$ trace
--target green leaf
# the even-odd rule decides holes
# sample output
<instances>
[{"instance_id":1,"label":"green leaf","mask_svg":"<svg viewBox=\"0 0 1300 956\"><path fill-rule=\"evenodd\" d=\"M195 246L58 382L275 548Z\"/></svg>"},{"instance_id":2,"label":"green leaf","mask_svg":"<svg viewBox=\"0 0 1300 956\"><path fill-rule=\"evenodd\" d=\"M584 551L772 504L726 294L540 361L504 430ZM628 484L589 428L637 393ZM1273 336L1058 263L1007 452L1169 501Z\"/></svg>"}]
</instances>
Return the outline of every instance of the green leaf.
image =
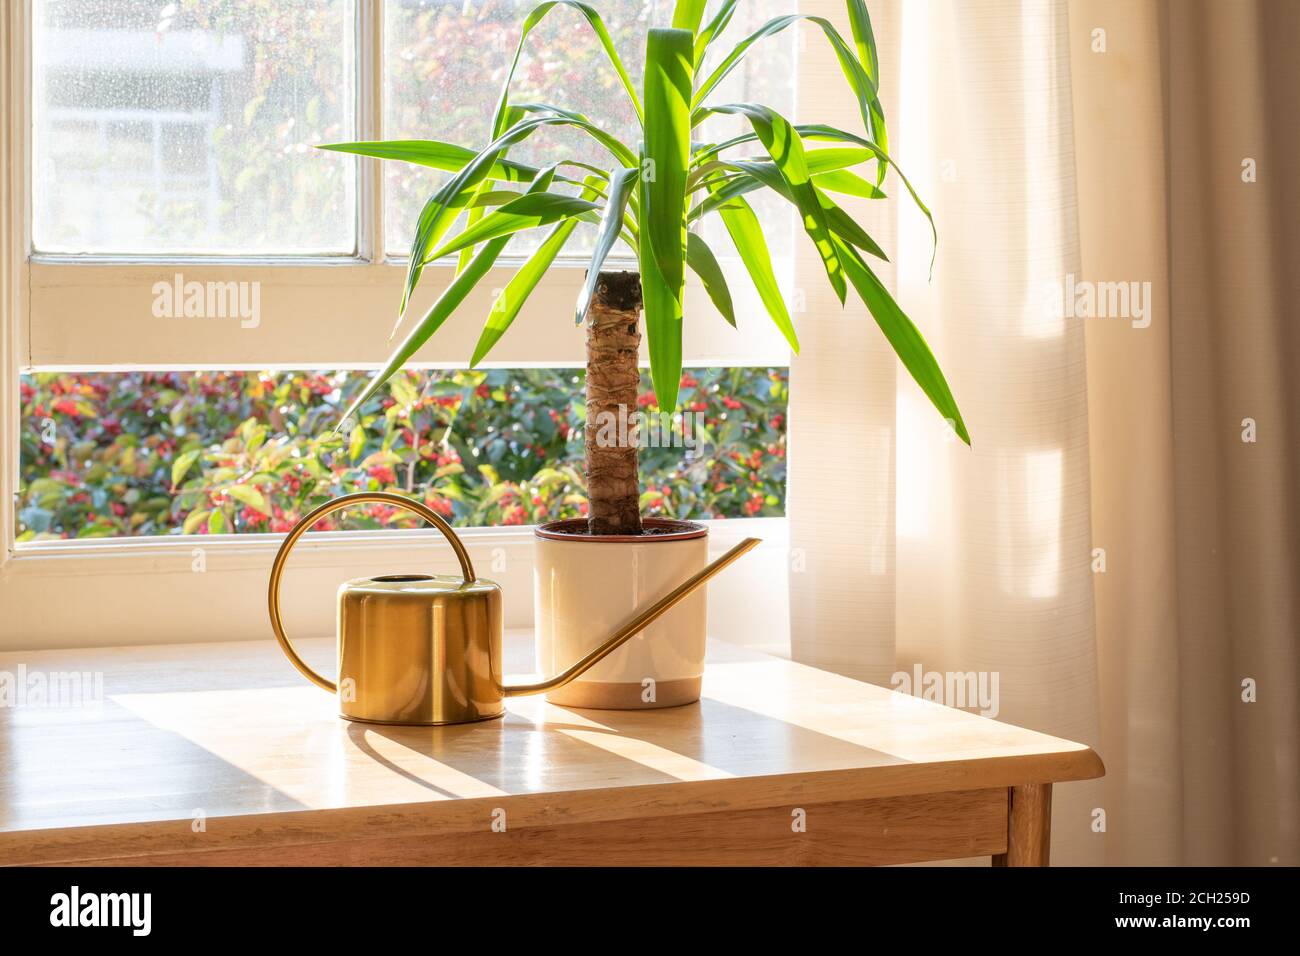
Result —
<instances>
[{"instance_id":1,"label":"green leaf","mask_svg":"<svg viewBox=\"0 0 1300 956\"><path fill-rule=\"evenodd\" d=\"M226 490L229 495L244 504L267 516L271 515L271 511L262 493L251 485L241 484L229 486Z\"/></svg>"},{"instance_id":2,"label":"green leaf","mask_svg":"<svg viewBox=\"0 0 1300 956\"><path fill-rule=\"evenodd\" d=\"M758 218L745 200L737 196L735 205L719 209L719 213L737 251L750 276L769 315L795 352L800 351L797 336L776 279L767 245Z\"/></svg>"},{"instance_id":3,"label":"green leaf","mask_svg":"<svg viewBox=\"0 0 1300 956\"><path fill-rule=\"evenodd\" d=\"M318 149L343 152L387 160L395 160L446 171L457 172L476 156L475 150L444 142L425 140L356 142L318 145ZM538 171L535 167L502 159L491 166L486 178L495 181L530 182Z\"/></svg>"},{"instance_id":4,"label":"green leaf","mask_svg":"<svg viewBox=\"0 0 1300 956\"><path fill-rule=\"evenodd\" d=\"M750 47L760 40L779 32L801 19L799 14L779 16L768 21L739 43L728 55L699 85L693 97L692 106L699 107L711 92L741 61Z\"/></svg>"},{"instance_id":5,"label":"green leaf","mask_svg":"<svg viewBox=\"0 0 1300 956\"><path fill-rule=\"evenodd\" d=\"M796 14L777 17L767 22L736 46L728 56L699 86L692 105L696 111L691 124L696 125L707 115L699 109L713 89L738 65L751 47L760 40L780 32L794 23L805 20L819 27L831 46L843 74L856 99L865 128L882 149L888 150L888 140L884 116L878 93L879 78L878 63L869 17L863 0L846 0L857 52L848 45L833 24L823 17ZM884 181L885 165L877 164L877 185Z\"/></svg>"},{"instance_id":6,"label":"green leaf","mask_svg":"<svg viewBox=\"0 0 1300 956\"><path fill-rule=\"evenodd\" d=\"M385 366L378 371L341 417L343 421L354 414L394 374L406 363L457 309L471 291L488 272L511 239L508 235L490 239L475 256L467 268L458 274L392 354ZM543 193L553 183L555 167L549 166L539 172L525 195Z\"/></svg>"},{"instance_id":7,"label":"green leaf","mask_svg":"<svg viewBox=\"0 0 1300 956\"><path fill-rule=\"evenodd\" d=\"M675 409L681 371L682 312L685 272L686 233L685 206L687 172L690 159L690 107L694 49L692 33L678 29L650 29L647 39L644 101L646 105L644 153L647 165L641 178L641 228L638 247L651 374L659 407L670 412Z\"/></svg>"},{"instance_id":8,"label":"green leaf","mask_svg":"<svg viewBox=\"0 0 1300 956\"><path fill-rule=\"evenodd\" d=\"M648 350L650 355L651 374L657 405L664 411L671 412L676 409L682 364L682 301L679 287L674 287L664 280L655 258L646 247L643 230L640 254L640 267Z\"/></svg>"},{"instance_id":9,"label":"green leaf","mask_svg":"<svg viewBox=\"0 0 1300 956\"><path fill-rule=\"evenodd\" d=\"M688 235L687 246L687 263L700 279L708 295L723 317L733 328L737 326L731 296L722 270L712 251L701 236L691 231Z\"/></svg>"},{"instance_id":10,"label":"green leaf","mask_svg":"<svg viewBox=\"0 0 1300 956\"><path fill-rule=\"evenodd\" d=\"M847 168L866 161L875 155L873 151L862 147L831 147L816 149L805 149L806 166L811 174L816 175Z\"/></svg>"},{"instance_id":11,"label":"green leaf","mask_svg":"<svg viewBox=\"0 0 1300 956\"><path fill-rule=\"evenodd\" d=\"M609 192L597 239L587 271L586 277L575 308L575 323L580 324L583 320L597 284L601 267L618 238L623 225L625 210L635 188L634 183L639 170L635 168L626 168L614 172L610 179Z\"/></svg>"},{"instance_id":12,"label":"green leaf","mask_svg":"<svg viewBox=\"0 0 1300 956\"><path fill-rule=\"evenodd\" d=\"M871 199L886 198L884 193L876 186L850 170L841 169L813 175L814 184L824 190Z\"/></svg>"},{"instance_id":13,"label":"green leaf","mask_svg":"<svg viewBox=\"0 0 1300 956\"><path fill-rule=\"evenodd\" d=\"M209 534L224 534L228 530L224 512L218 509L211 512L207 521L207 530Z\"/></svg>"},{"instance_id":14,"label":"green leaf","mask_svg":"<svg viewBox=\"0 0 1300 956\"><path fill-rule=\"evenodd\" d=\"M459 213L473 198L480 184L506 149L528 137L539 128L557 125L575 126L582 129L616 155L625 166L635 164L635 157L628 149L608 134L587 122L561 116L547 115L520 120L480 152L427 201L419 216L398 317L404 312L424 267L431 259L429 252L450 227Z\"/></svg>"},{"instance_id":15,"label":"green leaf","mask_svg":"<svg viewBox=\"0 0 1300 956\"><path fill-rule=\"evenodd\" d=\"M481 191L473 198L469 204L471 208L484 208L503 205L520 197L520 192L513 190L490 190Z\"/></svg>"},{"instance_id":16,"label":"green leaf","mask_svg":"<svg viewBox=\"0 0 1300 956\"><path fill-rule=\"evenodd\" d=\"M530 33L555 6L565 6L578 11L588 22L625 89L639 119L644 120L642 107L631 79L624 66L607 28L599 14L592 5L574 0L549 0L534 7L525 19L512 61L506 76L494 115L493 126L493 135L499 135L507 124L505 119L509 103L509 88L520 59L524 45Z\"/></svg>"},{"instance_id":17,"label":"green leaf","mask_svg":"<svg viewBox=\"0 0 1300 956\"><path fill-rule=\"evenodd\" d=\"M567 125L583 131L608 151L617 161L620 166L636 165L637 156L622 141L578 113L564 111L557 113L553 107L546 107L533 104L525 104L519 108L527 112L543 112L540 118L550 121L545 125ZM574 161L567 161L568 165L578 166L601 173L607 177L607 170Z\"/></svg>"},{"instance_id":18,"label":"green leaf","mask_svg":"<svg viewBox=\"0 0 1300 956\"><path fill-rule=\"evenodd\" d=\"M572 219L559 223L544 242L516 272L494 302L470 362L471 368L476 367L508 329L521 310L524 303L550 267L576 227L578 220Z\"/></svg>"},{"instance_id":19,"label":"green leaf","mask_svg":"<svg viewBox=\"0 0 1300 956\"><path fill-rule=\"evenodd\" d=\"M645 154L647 165L641 179L642 221L641 244L649 248L657 265L657 270L673 296L680 299L684 279L686 178L690 155L689 109L693 64L693 40L688 31L671 29L652 29L648 32L644 97L646 105Z\"/></svg>"},{"instance_id":20,"label":"green leaf","mask_svg":"<svg viewBox=\"0 0 1300 956\"><path fill-rule=\"evenodd\" d=\"M714 17L700 30L696 32L694 51L694 64L697 72L710 45L725 29L731 20L736 8L737 0L724 0Z\"/></svg>"},{"instance_id":21,"label":"green leaf","mask_svg":"<svg viewBox=\"0 0 1300 956\"><path fill-rule=\"evenodd\" d=\"M698 31L706 6L706 0L676 0L672 21L673 28L686 30L694 34Z\"/></svg>"},{"instance_id":22,"label":"green leaf","mask_svg":"<svg viewBox=\"0 0 1300 956\"><path fill-rule=\"evenodd\" d=\"M845 142L852 142L872 150L881 162L893 168L898 175L918 209L926 216L932 231L932 256L929 268L932 273L937 249L938 234L933 216L927 205L923 202L903 171L880 146L854 134L823 124L812 124L799 127L800 134L812 138Z\"/></svg>"},{"instance_id":23,"label":"green leaf","mask_svg":"<svg viewBox=\"0 0 1300 956\"><path fill-rule=\"evenodd\" d=\"M692 191L705 185L705 180L721 171L748 170L740 175L730 176L723 185L691 210L687 220L693 221L710 212L733 196L742 195L764 186L780 190L780 176L775 164L769 161L752 160L722 161L712 160L697 167L692 172L688 182ZM882 191L844 168L864 161L874 155L870 150L855 148L805 150L805 163L815 185L833 191L849 193L867 198L886 198ZM831 178L842 173L850 179L841 180Z\"/></svg>"},{"instance_id":24,"label":"green leaf","mask_svg":"<svg viewBox=\"0 0 1300 956\"><path fill-rule=\"evenodd\" d=\"M864 0L845 0L859 61L872 86L869 108L870 121L867 126L870 137L886 152L890 148L883 110L876 92L880 84L878 55L869 15ZM886 166L882 163L878 165L877 186L883 181Z\"/></svg>"},{"instance_id":25,"label":"green leaf","mask_svg":"<svg viewBox=\"0 0 1300 956\"><path fill-rule=\"evenodd\" d=\"M804 149L805 166L810 175L815 176L857 165L876 156L872 150L858 147L836 147L817 149ZM775 173L777 168L775 163L756 158L739 160L726 160L712 159L695 165L688 177L688 188L692 191L701 187L705 179L721 171L737 168L737 164L758 165ZM712 155L716 150L710 147L706 152Z\"/></svg>"},{"instance_id":26,"label":"green leaf","mask_svg":"<svg viewBox=\"0 0 1300 956\"><path fill-rule=\"evenodd\" d=\"M549 114L519 120L478 153L426 202L417 221L416 236L412 246L399 312L399 323L426 264L431 260L430 251L452 225L460 210L473 200L478 188L507 149L526 138L539 128L560 125L579 128L611 152L622 166L636 165L636 155L614 137L588 121L568 116ZM507 117L517 115L519 110L513 107L505 109Z\"/></svg>"},{"instance_id":27,"label":"green leaf","mask_svg":"<svg viewBox=\"0 0 1300 956\"><path fill-rule=\"evenodd\" d=\"M839 206L818 189L817 197L824 209L830 230L836 237L846 240L858 248L884 261L888 261L888 256L869 234Z\"/></svg>"},{"instance_id":28,"label":"green leaf","mask_svg":"<svg viewBox=\"0 0 1300 956\"><path fill-rule=\"evenodd\" d=\"M419 396L416 389L408 377L399 377L393 379L390 384L390 393L396 402L398 410L408 409L418 401Z\"/></svg>"},{"instance_id":29,"label":"green leaf","mask_svg":"<svg viewBox=\"0 0 1300 956\"><path fill-rule=\"evenodd\" d=\"M191 511L182 522L182 534L192 534L198 526L204 523L211 513L208 509Z\"/></svg>"},{"instance_id":30,"label":"green leaf","mask_svg":"<svg viewBox=\"0 0 1300 956\"><path fill-rule=\"evenodd\" d=\"M904 366L936 408L965 443L970 444L970 437L949 386L925 339L858 253L846 244L836 240L849 278Z\"/></svg>"},{"instance_id":31,"label":"green leaf","mask_svg":"<svg viewBox=\"0 0 1300 956\"><path fill-rule=\"evenodd\" d=\"M824 212L826 224L832 233L846 239L870 254L888 262L888 257L876 242L843 209L816 187L818 177L812 177L815 198ZM767 186L798 207L794 192L772 163L761 163L744 161L721 164L722 167L743 171L757 185ZM746 183L732 180L718 190L718 196L712 196L701 205L701 214L715 209L726 201L719 198L726 193L732 198L750 190L745 188ZM863 182L870 189L875 189L873 185Z\"/></svg>"},{"instance_id":32,"label":"green leaf","mask_svg":"<svg viewBox=\"0 0 1300 956\"><path fill-rule=\"evenodd\" d=\"M491 212L430 255L431 261L465 248L502 236L508 236L525 229L533 228L576 216L599 208L595 203L576 197L558 194L529 192Z\"/></svg>"},{"instance_id":33,"label":"green leaf","mask_svg":"<svg viewBox=\"0 0 1300 956\"><path fill-rule=\"evenodd\" d=\"M412 357L455 311L481 279L486 275L509 241L509 236L494 238L486 243L463 272L457 275L392 354L385 366L376 373L367 386L341 417L347 419Z\"/></svg>"},{"instance_id":34,"label":"green leaf","mask_svg":"<svg viewBox=\"0 0 1300 956\"><path fill-rule=\"evenodd\" d=\"M841 303L845 301L847 286L830 232L826 210L814 187L805 161L802 140L792 124L774 110L762 105L743 103L712 107L705 112L740 115L748 119L756 135L769 154L789 188L790 197L800 212L801 223L821 257L829 281Z\"/></svg>"},{"instance_id":35,"label":"green leaf","mask_svg":"<svg viewBox=\"0 0 1300 956\"><path fill-rule=\"evenodd\" d=\"M478 201L488 192L489 180L485 179L476 189L468 205L468 211L466 217L466 230L480 222L484 215L484 208ZM471 242L460 249L455 274L460 274L469 264L474 253L475 244ZM436 253L432 253L431 259L441 258Z\"/></svg>"},{"instance_id":36,"label":"green leaf","mask_svg":"<svg viewBox=\"0 0 1300 956\"><path fill-rule=\"evenodd\" d=\"M904 184L915 205L926 217L931 227L935 247L932 251L931 270L933 270L934 256L937 249L937 232L932 213L921 199L899 165L878 145L863 137L825 124L800 124L794 128L806 140L852 143L869 150L881 161L895 170ZM754 132L735 137L730 140L699 150L694 159L695 163L702 166L722 151L758 139Z\"/></svg>"},{"instance_id":37,"label":"green leaf","mask_svg":"<svg viewBox=\"0 0 1300 956\"><path fill-rule=\"evenodd\" d=\"M171 472L171 480L173 487L178 487L185 476L202 454L202 449L192 449L182 453L173 461Z\"/></svg>"},{"instance_id":38,"label":"green leaf","mask_svg":"<svg viewBox=\"0 0 1300 956\"><path fill-rule=\"evenodd\" d=\"M468 189L452 192L443 187L426 202L417 219L416 234L409 257L406 277L398 312L398 322L404 316L411 296L421 277L428 251L449 229L462 208L469 202L475 190Z\"/></svg>"},{"instance_id":39,"label":"green leaf","mask_svg":"<svg viewBox=\"0 0 1300 956\"><path fill-rule=\"evenodd\" d=\"M558 223L545 241L515 273L494 302L470 363L472 367L477 366L510 326L577 226L579 220L571 219ZM589 199L594 196L599 177L589 177L584 197Z\"/></svg>"},{"instance_id":40,"label":"green leaf","mask_svg":"<svg viewBox=\"0 0 1300 956\"><path fill-rule=\"evenodd\" d=\"M859 59L871 80L879 86L879 73L878 58L869 14L864 0L847 0L846 5L853 37L854 37Z\"/></svg>"},{"instance_id":41,"label":"green leaf","mask_svg":"<svg viewBox=\"0 0 1300 956\"><path fill-rule=\"evenodd\" d=\"M416 235L411 249L406 280L399 309L399 318L405 312L411 294L419 281L424 266L429 260L428 253L452 225L459 212L472 198L479 184L488 174L506 148L524 139L547 122L545 117L520 121L482 150L464 166L425 203L417 221Z\"/></svg>"}]
</instances>

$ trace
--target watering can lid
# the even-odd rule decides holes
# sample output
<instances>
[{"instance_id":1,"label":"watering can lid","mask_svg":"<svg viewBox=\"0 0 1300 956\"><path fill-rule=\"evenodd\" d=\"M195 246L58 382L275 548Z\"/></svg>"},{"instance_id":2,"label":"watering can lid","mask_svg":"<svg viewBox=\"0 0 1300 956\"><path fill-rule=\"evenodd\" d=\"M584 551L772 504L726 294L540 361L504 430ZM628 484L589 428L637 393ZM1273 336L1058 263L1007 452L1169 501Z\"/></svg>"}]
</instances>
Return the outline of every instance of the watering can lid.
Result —
<instances>
[{"instance_id":1,"label":"watering can lid","mask_svg":"<svg viewBox=\"0 0 1300 956\"><path fill-rule=\"evenodd\" d=\"M481 577L468 582L459 575L428 574L393 574L351 579L339 587L350 592L365 591L376 593L401 593L415 595L442 594L457 592L476 594L501 590L496 582Z\"/></svg>"}]
</instances>

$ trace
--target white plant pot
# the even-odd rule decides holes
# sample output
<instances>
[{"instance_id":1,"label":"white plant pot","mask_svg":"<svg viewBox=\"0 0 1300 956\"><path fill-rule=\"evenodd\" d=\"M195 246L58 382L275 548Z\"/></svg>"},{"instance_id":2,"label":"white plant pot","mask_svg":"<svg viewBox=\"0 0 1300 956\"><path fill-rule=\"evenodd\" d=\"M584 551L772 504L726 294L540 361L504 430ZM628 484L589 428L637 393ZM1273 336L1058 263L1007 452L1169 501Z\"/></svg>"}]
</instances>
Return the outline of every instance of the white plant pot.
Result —
<instances>
[{"instance_id":1,"label":"white plant pot","mask_svg":"<svg viewBox=\"0 0 1300 956\"><path fill-rule=\"evenodd\" d=\"M707 529L699 524L665 519L643 519L644 526L655 533L638 536L586 536L586 522L582 519L549 523L535 530L535 624L537 668L545 676L556 675L590 652L634 616L706 566L708 553ZM699 700L705 657L707 614L706 588L701 587L574 681L545 695L550 702L565 706L610 709L644 709L682 705Z\"/></svg>"}]
</instances>

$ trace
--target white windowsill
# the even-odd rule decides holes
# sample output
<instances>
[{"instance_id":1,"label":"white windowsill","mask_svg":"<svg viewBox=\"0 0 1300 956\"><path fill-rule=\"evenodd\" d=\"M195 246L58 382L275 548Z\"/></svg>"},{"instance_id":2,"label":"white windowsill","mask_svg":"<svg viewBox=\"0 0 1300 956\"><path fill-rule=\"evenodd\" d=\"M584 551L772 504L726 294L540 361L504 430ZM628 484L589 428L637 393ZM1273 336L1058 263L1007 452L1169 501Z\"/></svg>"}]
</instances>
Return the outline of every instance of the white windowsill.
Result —
<instances>
[{"instance_id":1,"label":"white windowsill","mask_svg":"<svg viewBox=\"0 0 1300 956\"><path fill-rule=\"evenodd\" d=\"M0 650L253 639L271 636L266 620L266 587L270 564L283 536L263 534L40 542L13 548L0 570ZM282 595L289 634L322 635L333 631L334 593L342 580L381 573L456 572L453 554L436 530L407 530L313 533L302 540L291 558ZM788 534L786 518L708 520L711 556L717 556L748 535L763 539L763 544L709 584L709 627L714 636L740 644L784 642L787 617ZM500 583L505 597L505 627L531 627L533 599L532 527L458 529L479 575Z\"/></svg>"}]
</instances>

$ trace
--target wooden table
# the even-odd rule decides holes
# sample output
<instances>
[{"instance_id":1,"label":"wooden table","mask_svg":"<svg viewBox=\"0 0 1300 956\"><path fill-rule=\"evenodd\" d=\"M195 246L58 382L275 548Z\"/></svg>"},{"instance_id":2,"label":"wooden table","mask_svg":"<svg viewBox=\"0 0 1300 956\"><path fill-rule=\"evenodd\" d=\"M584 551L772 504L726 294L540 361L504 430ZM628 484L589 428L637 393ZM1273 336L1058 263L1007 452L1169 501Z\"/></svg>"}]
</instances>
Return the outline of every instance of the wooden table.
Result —
<instances>
[{"instance_id":1,"label":"wooden table","mask_svg":"<svg viewBox=\"0 0 1300 956\"><path fill-rule=\"evenodd\" d=\"M1088 747L969 714L731 645L713 643L700 704L656 711L628 712L562 709L537 698L510 699L504 720L441 728L379 727L336 718L333 698L299 678L271 641L1 654L0 674L76 672L102 673L102 701L74 706L0 706L0 864L233 864L885 864L990 855L1003 865L1047 865L1052 783L1100 776L1102 763ZM507 671L530 669L528 634L507 638ZM327 668L333 641L302 641L304 657Z\"/></svg>"}]
</instances>

